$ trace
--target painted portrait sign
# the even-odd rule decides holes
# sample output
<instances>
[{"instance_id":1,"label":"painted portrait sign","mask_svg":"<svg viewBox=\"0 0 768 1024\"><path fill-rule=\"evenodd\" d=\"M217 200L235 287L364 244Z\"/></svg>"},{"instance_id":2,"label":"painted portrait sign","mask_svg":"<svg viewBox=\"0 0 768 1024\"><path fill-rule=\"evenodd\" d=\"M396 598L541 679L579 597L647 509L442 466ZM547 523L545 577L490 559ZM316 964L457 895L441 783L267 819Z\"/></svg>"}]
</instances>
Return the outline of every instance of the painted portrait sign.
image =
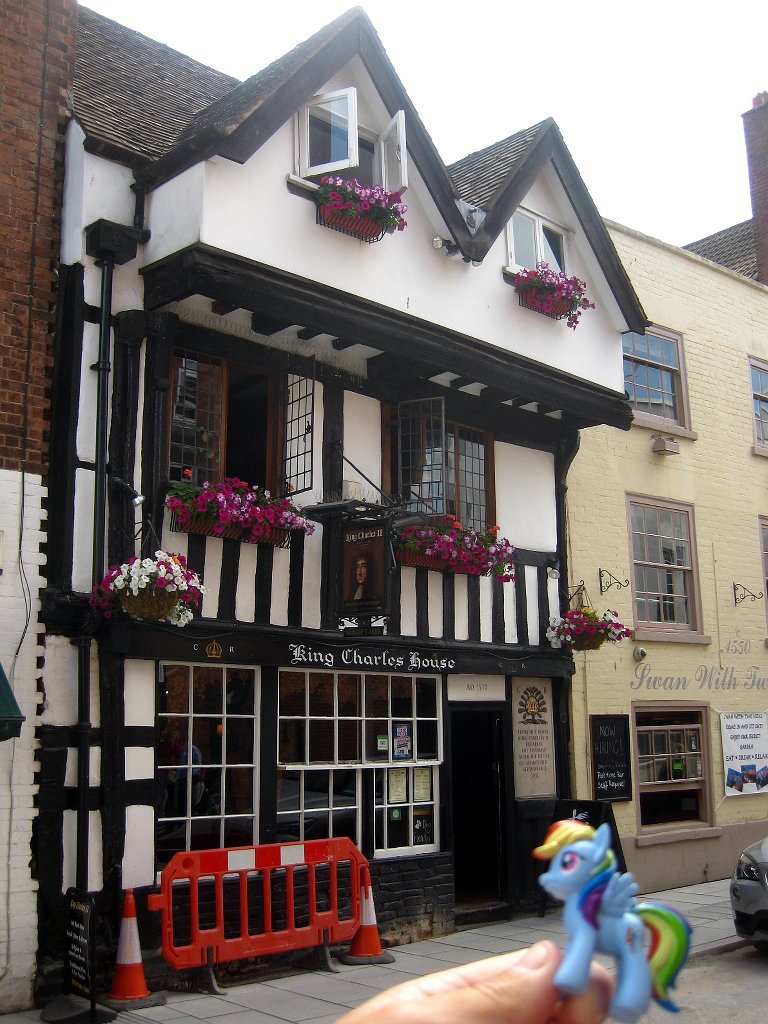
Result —
<instances>
[{"instance_id":1,"label":"painted portrait sign","mask_svg":"<svg viewBox=\"0 0 768 1024\"><path fill-rule=\"evenodd\" d=\"M341 618L377 617L387 614L385 598L387 575L388 526L386 522L372 523L356 523L345 526L343 534L342 591Z\"/></svg>"}]
</instances>

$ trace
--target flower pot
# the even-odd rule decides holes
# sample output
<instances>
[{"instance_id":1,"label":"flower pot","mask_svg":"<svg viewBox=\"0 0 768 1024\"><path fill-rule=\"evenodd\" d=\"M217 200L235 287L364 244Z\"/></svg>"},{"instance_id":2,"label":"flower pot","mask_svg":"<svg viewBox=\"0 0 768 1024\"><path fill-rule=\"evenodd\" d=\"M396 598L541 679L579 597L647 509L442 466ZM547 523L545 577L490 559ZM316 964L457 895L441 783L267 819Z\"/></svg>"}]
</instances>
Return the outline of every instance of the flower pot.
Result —
<instances>
[{"instance_id":1,"label":"flower pot","mask_svg":"<svg viewBox=\"0 0 768 1024\"><path fill-rule=\"evenodd\" d=\"M128 591L119 591L119 599L123 609L134 618L159 621L165 618L172 610L179 600L179 593L145 588L135 595Z\"/></svg>"},{"instance_id":2,"label":"flower pot","mask_svg":"<svg viewBox=\"0 0 768 1024\"><path fill-rule=\"evenodd\" d=\"M570 300L563 298L552 299L551 308L544 308L550 296L541 293L535 288L531 287L518 292L520 306L532 309L554 319L563 319L569 315L571 307Z\"/></svg>"},{"instance_id":3,"label":"flower pot","mask_svg":"<svg viewBox=\"0 0 768 1024\"><path fill-rule=\"evenodd\" d=\"M192 517L183 523L179 522L175 513L171 518L171 530L175 532L221 537L229 539L239 539L243 532L243 527L237 523L226 523L221 532L216 532L214 523Z\"/></svg>"},{"instance_id":4,"label":"flower pot","mask_svg":"<svg viewBox=\"0 0 768 1024\"><path fill-rule=\"evenodd\" d=\"M575 636L572 645L572 649L580 651L595 650L601 647L605 638L603 633L599 631L595 633L581 633Z\"/></svg>"},{"instance_id":5,"label":"flower pot","mask_svg":"<svg viewBox=\"0 0 768 1024\"><path fill-rule=\"evenodd\" d=\"M386 228L372 218L364 215L347 216L345 211L337 211L327 204L323 204L317 207L317 222L331 228L369 243L373 243L381 240L386 232Z\"/></svg>"},{"instance_id":6,"label":"flower pot","mask_svg":"<svg viewBox=\"0 0 768 1024\"><path fill-rule=\"evenodd\" d=\"M398 548L395 551L397 559L401 565L419 568L425 568L444 572L450 569L448 561L439 556L426 554L421 552L415 552L408 549Z\"/></svg>"},{"instance_id":7,"label":"flower pot","mask_svg":"<svg viewBox=\"0 0 768 1024\"><path fill-rule=\"evenodd\" d=\"M289 529L270 526L261 534L255 537L251 537L250 533L246 532L242 538L243 542L247 543L266 544L274 546L286 546L290 536Z\"/></svg>"}]
</instances>

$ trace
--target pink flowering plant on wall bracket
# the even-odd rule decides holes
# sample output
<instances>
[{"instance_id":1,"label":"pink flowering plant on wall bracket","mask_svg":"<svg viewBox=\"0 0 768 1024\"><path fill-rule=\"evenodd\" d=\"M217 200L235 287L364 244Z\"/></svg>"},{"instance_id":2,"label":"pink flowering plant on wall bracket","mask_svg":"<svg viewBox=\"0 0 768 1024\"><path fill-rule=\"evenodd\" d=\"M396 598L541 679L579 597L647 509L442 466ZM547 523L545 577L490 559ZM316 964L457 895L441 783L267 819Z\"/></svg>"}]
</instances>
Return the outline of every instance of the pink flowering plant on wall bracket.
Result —
<instances>
[{"instance_id":1,"label":"pink flowering plant on wall bracket","mask_svg":"<svg viewBox=\"0 0 768 1024\"><path fill-rule=\"evenodd\" d=\"M403 231L407 224L404 216L408 207L402 203L400 192L388 192L380 185L364 186L356 179L347 180L333 175L324 175L313 195L318 211L318 221L328 226L372 243L381 239L386 232L392 230Z\"/></svg>"},{"instance_id":2,"label":"pink flowering plant on wall bracket","mask_svg":"<svg viewBox=\"0 0 768 1024\"><path fill-rule=\"evenodd\" d=\"M615 643L631 636L631 631L619 621L615 611L607 610L600 615L589 606L569 610L562 616L552 616L545 635L553 647L569 650L590 650L599 648L604 642Z\"/></svg>"},{"instance_id":3,"label":"pink flowering plant on wall bracket","mask_svg":"<svg viewBox=\"0 0 768 1024\"><path fill-rule=\"evenodd\" d=\"M455 517L448 515L431 524L421 527L409 526L394 534L392 543L401 564L425 567L458 574L494 576L502 582L515 581L515 576L512 563L515 548L508 540L498 537L499 527L494 525L485 531L478 531L465 527Z\"/></svg>"},{"instance_id":4,"label":"pink flowering plant on wall bracket","mask_svg":"<svg viewBox=\"0 0 768 1024\"><path fill-rule=\"evenodd\" d=\"M568 277L561 271L554 270L545 262L539 262L534 269L525 269L513 274L513 284L518 294L521 304L556 319L567 319L567 326L574 329L578 326L580 316L585 310L596 308L586 295L586 283L575 276Z\"/></svg>"}]
</instances>

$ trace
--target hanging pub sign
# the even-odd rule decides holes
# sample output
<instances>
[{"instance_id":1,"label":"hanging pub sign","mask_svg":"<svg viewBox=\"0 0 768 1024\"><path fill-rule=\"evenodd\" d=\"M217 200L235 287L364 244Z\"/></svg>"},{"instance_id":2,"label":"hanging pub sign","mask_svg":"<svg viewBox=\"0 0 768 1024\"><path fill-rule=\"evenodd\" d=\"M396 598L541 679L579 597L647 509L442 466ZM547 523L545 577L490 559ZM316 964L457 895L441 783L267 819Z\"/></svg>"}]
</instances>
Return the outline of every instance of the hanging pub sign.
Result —
<instances>
[{"instance_id":1,"label":"hanging pub sign","mask_svg":"<svg viewBox=\"0 0 768 1024\"><path fill-rule=\"evenodd\" d=\"M342 531L343 554L342 561L342 596L340 618L344 620L352 620L358 623L387 615L389 528L388 518L376 521L358 520L345 524Z\"/></svg>"}]
</instances>

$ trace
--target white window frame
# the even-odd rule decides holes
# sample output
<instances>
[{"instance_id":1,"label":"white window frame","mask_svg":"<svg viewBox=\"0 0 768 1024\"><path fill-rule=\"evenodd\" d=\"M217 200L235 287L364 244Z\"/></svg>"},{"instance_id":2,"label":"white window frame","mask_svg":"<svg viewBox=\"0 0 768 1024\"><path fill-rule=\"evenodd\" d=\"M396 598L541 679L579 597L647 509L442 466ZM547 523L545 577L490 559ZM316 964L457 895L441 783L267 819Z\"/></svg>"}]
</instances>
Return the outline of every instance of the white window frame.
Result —
<instances>
[{"instance_id":1,"label":"white window frame","mask_svg":"<svg viewBox=\"0 0 768 1024\"><path fill-rule=\"evenodd\" d=\"M403 857L426 853L440 852L440 818L439 769L434 764L410 765L394 765L376 769L376 774L383 773L382 800L374 799L374 855L375 859ZM411 841L408 845L390 847L377 845L376 839L379 828L377 819L380 815L384 818L383 830L386 834L386 822L391 810L398 810L406 815L408 819L407 833ZM434 832L434 842L430 844L413 844L415 812L431 806ZM431 775L431 798L427 801L418 801L414 799L413 785L414 775L417 770L429 771ZM407 782L406 798L401 801L391 800L389 783L391 770L401 768L406 772Z\"/></svg>"},{"instance_id":2,"label":"white window frame","mask_svg":"<svg viewBox=\"0 0 768 1024\"><path fill-rule=\"evenodd\" d=\"M355 86L315 95L298 113L298 174L302 178L359 167L359 149L358 140L361 136L374 144L374 172L380 179L373 184L381 184L386 191L403 193L408 188L408 175L405 116L404 110L398 110L382 131L378 133L362 126L358 119L357 91ZM345 98L347 102L348 123L347 152L346 158L321 164L310 164L310 118L313 108L331 101ZM396 180L390 180L385 153L389 145L396 151L399 164L399 173Z\"/></svg>"},{"instance_id":3,"label":"white window frame","mask_svg":"<svg viewBox=\"0 0 768 1024\"><path fill-rule=\"evenodd\" d=\"M562 272L567 273L569 264L568 241L568 232L566 228L526 208L520 207L513 214L507 225L507 234L509 261L511 267L517 269L534 269L536 264L543 262L550 262L544 258L544 227L555 232L562 238L563 261ZM535 254L534 266L529 266L517 259L514 241L514 217L521 217L533 222Z\"/></svg>"}]
</instances>

